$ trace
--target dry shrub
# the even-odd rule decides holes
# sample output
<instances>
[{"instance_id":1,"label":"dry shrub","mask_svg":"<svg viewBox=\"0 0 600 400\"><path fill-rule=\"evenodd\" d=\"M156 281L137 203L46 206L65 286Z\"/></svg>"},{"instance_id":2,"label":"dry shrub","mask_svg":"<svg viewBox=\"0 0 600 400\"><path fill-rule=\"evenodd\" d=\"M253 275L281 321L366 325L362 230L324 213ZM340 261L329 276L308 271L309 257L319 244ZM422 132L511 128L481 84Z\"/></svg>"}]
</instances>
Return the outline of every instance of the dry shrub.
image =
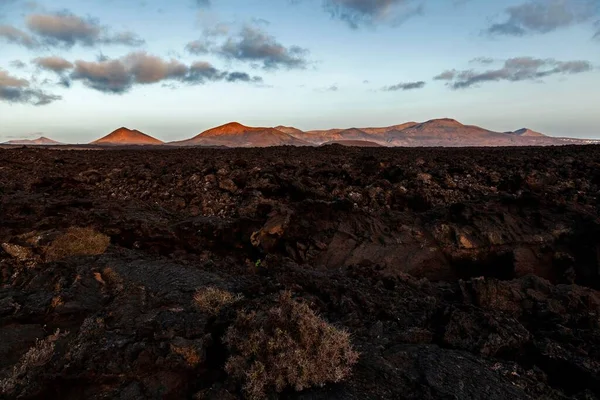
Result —
<instances>
[{"instance_id":1,"label":"dry shrub","mask_svg":"<svg viewBox=\"0 0 600 400\"><path fill-rule=\"evenodd\" d=\"M252 399L263 399L270 391L281 392L287 387L291 387L298 391L314 386L322 386L328 382L338 382L349 376L352 366L358 361L358 353L353 350L350 341L349 333L336 328L320 318L306 305L292 300L290 292L285 292L280 296L278 305L266 311L240 312L234 324L228 329L224 340L232 354L226 365L226 371L235 378L244 381L244 389L247 396Z\"/></svg>"},{"instance_id":2,"label":"dry shrub","mask_svg":"<svg viewBox=\"0 0 600 400\"><path fill-rule=\"evenodd\" d=\"M0 381L0 392L6 394L10 394L14 392L17 386L21 385L23 386L27 385L29 380L35 378L28 376L35 368L44 366L51 360L54 354L55 342L61 337L68 333L61 334L59 328L54 334L49 336L42 340L36 340L35 345L28 350L23 356L18 364L14 367L10 376Z\"/></svg>"},{"instance_id":3,"label":"dry shrub","mask_svg":"<svg viewBox=\"0 0 600 400\"><path fill-rule=\"evenodd\" d=\"M240 300L243 296L239 295L235 295L227 291L213 287L207 287L198 290L194 296L194 302L197 308L204 312L214 315L218 315L222 308L226 306L234 303Z\"/></svg>"},{"instance_id":4,"label":"dry shrub","mask_svg":"<svg viewBox=\"0 0 600 400\"><path fill-rule=\"evenodd\" d=\"M85 228L71 227L62 235L56 238L46 249L45 255L48 261L54 261L73 256L94 255L104 254L110 242L109 237L90 228Z\"/></svg>"}]
</instances>

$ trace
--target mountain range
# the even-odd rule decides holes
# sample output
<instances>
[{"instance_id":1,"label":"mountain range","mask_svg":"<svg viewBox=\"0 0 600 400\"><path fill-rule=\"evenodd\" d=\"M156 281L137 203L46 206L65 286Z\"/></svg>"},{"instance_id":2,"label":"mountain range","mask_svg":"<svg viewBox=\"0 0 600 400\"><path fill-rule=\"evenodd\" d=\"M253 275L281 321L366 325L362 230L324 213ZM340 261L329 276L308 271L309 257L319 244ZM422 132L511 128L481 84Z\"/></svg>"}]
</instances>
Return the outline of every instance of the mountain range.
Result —
<instances>
[{"instance_id":1,"label":"mountain range","mask_svg":"<svg viewBox=\"0 0 600 400\"><path fill-rule=\"evenodd\" d=\"M62 143L53 140L42 136L42 137L35 139L27 140L29 139L15 140L11 140L1 144L14 145L61 145Z\"/></svg>"},{"instance_id":2,"label":"mountain range","mask_svg":"<svg viewBox=\"0 0 600 400\"><path fill-rule=\"evenodd\" d=\"M282 146L317 146L335 144L350 146L423 147L450 147L555 145L600 143L596 140L550 137L538 132L525 128L507 132L496 132L472 125L465 125L453 119L443 118L420 123L411 122L385 127L377 127L319 130L303 131L291 126L261 127L251 127L233 122L207 130L189 139L185 140L165 143L140 131L122 127L89 144L93 146L166 145L176 147L259 147ZM11 141L4 144L19 145L50 145L59 143L46 138L41 138L33 141Z\"/></svg>"}]
</instances>

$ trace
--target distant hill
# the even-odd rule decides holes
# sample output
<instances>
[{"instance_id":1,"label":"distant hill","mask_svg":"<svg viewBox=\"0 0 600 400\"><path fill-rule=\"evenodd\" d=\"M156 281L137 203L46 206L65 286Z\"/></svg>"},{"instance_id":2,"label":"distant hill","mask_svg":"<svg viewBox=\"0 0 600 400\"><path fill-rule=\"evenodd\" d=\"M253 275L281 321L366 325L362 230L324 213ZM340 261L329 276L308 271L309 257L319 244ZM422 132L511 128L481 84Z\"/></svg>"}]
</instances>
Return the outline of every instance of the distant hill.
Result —
<instances>
[{"instance_id":1,"label":"distant hill","mask_svg":"<svg viewBox=\"0 0 600 400\"><path fill-rule=\"evenodd\" d=\"M468 125L464 125L453 119L444 118L432 120L414 125L399 131L388 132L386 136L387 142L395 146L425 145L434 146L464 146L483 145L495 141L502 141L506 134L491 131L480 127Z\"/></svg>"},{"instance_id":2,"label":"distant hill","mask_svg":"<svg viewBox=\"0 0 600 400\"><path fill-rule=\"evenodd\" d=\"M61 145L62 143L53 140L45 137L40 137L40 138L29 140L23 139L25 140L11 140L4 143L2 144L13 145L35 145L42 146L47 145Z\"/></svg>"},{"instance_id":3,"label":"distant hill","mask_svg":"<svg viewBox=\"0 0 600 400\"><path fill-rule=\"evenodd\" d=\"M289 134L273 128L259 127L248 127L236 122L232 122L218 127L207 130L192 138L187 140L169 143L170 145L183 146L216 146L220 145L230 147L264 147L289 145L294 146L306 146L311 144Z\"/></svg>"},{"instance_id":4,"label":"distant hill","mask_svg":"<svg viewBox=\"0 0 600 400\"><path fill-rule=\"evenodd\" d=\"M102 145L158 145L163 144L163 142L137 130L133 130L123 127L121 127L102 138L92 142L91 144Z\"/></svg>"},{"instance_id":5,"label":"distant hill","mask_svg":"<svg viewBox=\"0 0 600 400\"><path fill-rule=\"evenodd\" d=\"M510 132L505 132L505 133L519 136L524 137L547 137L544 134L531 130L527 128L523 128L518 130Z\"/></svg>"}]
</instances>

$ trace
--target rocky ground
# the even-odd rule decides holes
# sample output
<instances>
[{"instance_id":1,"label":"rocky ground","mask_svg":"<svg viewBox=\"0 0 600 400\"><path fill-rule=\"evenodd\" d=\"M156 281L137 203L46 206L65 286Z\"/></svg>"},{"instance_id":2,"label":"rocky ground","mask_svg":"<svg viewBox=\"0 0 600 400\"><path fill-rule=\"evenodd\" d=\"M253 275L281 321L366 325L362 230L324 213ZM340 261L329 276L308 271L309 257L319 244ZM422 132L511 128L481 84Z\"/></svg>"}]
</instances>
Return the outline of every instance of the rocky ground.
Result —
<instances>
[{"instance_id":1,"label":"rocky ground","mask_svg":"<svg viewBox=\"0 0 600 400\"><path fill-rule=\"evenodd\" d=\"M31 399L233 399L243 397L242 385L224 370L230 354L223 338L239 312L277 303L278 295L286 290L326 321L350 333L351 344L360 355L349 378L298 392L288 387L272 398L301 399L600 399L600 147L594 146L516 149L400 149L327 147L315 148L58 151L43 149L0 149L0 397ZM193 294L207 286L229 292L236 299L212 314L196 307ZM87 251L61 252L58 243L68 247L78 236L77 226L96 233Z\"/></svg>"}]
</instances>

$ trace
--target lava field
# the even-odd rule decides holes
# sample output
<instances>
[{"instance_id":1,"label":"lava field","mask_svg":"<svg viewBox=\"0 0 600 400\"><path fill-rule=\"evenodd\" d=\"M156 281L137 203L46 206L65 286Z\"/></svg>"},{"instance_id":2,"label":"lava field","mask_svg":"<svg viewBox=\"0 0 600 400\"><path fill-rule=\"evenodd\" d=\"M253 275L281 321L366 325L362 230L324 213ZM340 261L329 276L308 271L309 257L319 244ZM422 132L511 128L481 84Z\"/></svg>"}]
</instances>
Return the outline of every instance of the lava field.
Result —
<instances>
[{"instance_id":1,"label":"lava field","mask_svg":"<svg viewBox=\"0 0 600 400\"><path fill-rule=\"evenodd\" d=\"M59 150L20 148L0 150L0 398L26 399L225 399L252 398L293 399L600 399L600 146L447 149L357 148L333 145L316 148L221 149ZM245 353L244 346L260 343L270 349L277 335L304 335L270 327L288 314L314 325L303 327L313 335L295 354L309 366L269 365L261 348ZM308 384L292 383L315 362L333 377L323 382L306 374ZM331 350L343 371L321 365L325 354ZM286 373L278 380L269 371L286 367ZM233 364L245 357L249 370ZM206 293L220 297L206 300Z\"/></svg>"}]
</instances>

